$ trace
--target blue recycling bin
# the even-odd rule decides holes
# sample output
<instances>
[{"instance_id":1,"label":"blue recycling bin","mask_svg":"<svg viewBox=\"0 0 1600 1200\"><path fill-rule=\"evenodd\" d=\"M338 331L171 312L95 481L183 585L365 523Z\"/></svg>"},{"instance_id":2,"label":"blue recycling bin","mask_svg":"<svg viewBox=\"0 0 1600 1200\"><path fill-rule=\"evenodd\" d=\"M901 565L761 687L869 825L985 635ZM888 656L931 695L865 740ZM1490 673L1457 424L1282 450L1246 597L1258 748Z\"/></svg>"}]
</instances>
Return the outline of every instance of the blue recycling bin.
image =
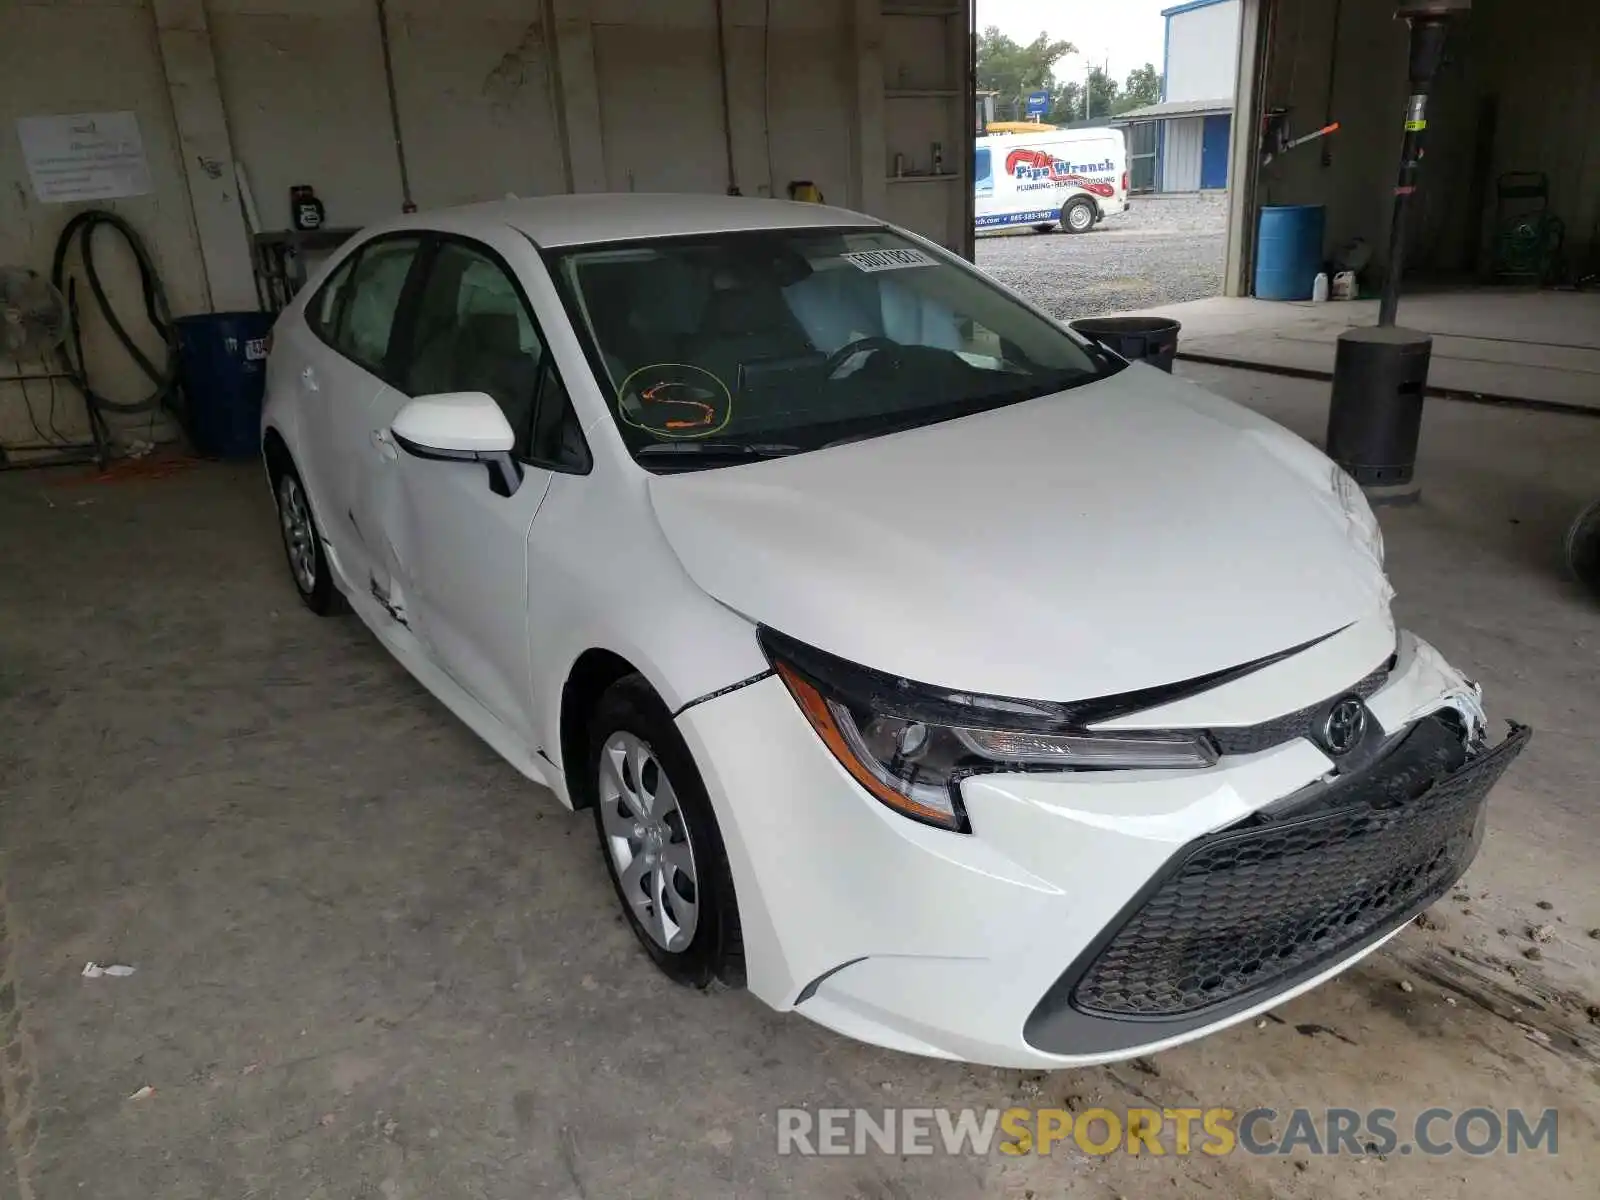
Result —
<instances>
[{"instance_id":1,"label":"blue recycling bin","mask_svg":"<svg viewBox=\"0 0 1600 1200\"><path fill-rule=\"evenodd\" d=\"M1258 299L1283 301L1311 299L1316 277L1323 269L1323 246L1326 209L1321 205L1265 206L1260 210L1254 294Z\"/></svg>"},{"instance_id":2,"label":"blue recycling bin","mask_svg":"<svg viewBox=\"0 0 1600 1200\"><path fill-rule=\"evenodd\" d=\"M268 338L275 316L264 312L227 312L184 317L175 321L178 340L180 377L187 401L190 435L198 454L225 459L251 459L260 453L260 417L264 392Z\"/></svg>"}]
</instances>

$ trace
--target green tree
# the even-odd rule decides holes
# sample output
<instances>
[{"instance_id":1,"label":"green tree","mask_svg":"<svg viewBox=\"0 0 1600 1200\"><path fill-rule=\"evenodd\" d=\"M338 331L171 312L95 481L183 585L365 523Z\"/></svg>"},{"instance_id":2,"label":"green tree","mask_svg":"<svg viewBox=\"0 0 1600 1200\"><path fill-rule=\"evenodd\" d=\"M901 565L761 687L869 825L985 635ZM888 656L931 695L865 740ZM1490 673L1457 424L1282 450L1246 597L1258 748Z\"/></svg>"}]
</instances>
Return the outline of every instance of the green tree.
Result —
<instances>
[{"instance_id":1,"label":"green tree","mask_svg":"<svg viewBox=\"0 0 1600 1200\"><path fill-rule=\"evenodd\" d=\"M1141 67L1136 68L1129 73L1114 108L1119 113L1155 104L1160 102L1163 80L1162 76L1151 63L1147 63Z\"/></svg>"},{"instance_id":2,"label":"green tree","mask_svg":"<svg viewBox=\"0 0 1600 1200\"><path fill-rule=\"evenodd\" d=\"M1057 85L1053 90L1050 110L1044 119L1048 123L1060 126L1081 119L1083 110L1083 86L1074 80Z\"/></svg>"},{"instance_id":3,"label":"green tree","mask_svg":"<svg viewBox=\"0 0 1600 1200\"><path fill-rule=\"evenodd\" d=\"M1031 91L1053 89L1053 67L1061 58L1076 52L1072 42L1050 38L1043 31L1028 44L1022 44L1004 34L996 26L989 26L978 35L976 69L978 89L996 92L996 118L1018 120L1024 117L1026 94Z\"/></svg>"},{"instance_id":4,"label":"green tree","mask_svg":"<svg viewBox=\"0 0 1600 1200\"><path fill-rule=\"evenodd\" d=\"M1101 68L1091 66L1088 73L1087 90L1088 108L1084 115L1085 119L1109 117L1117 111L1118 83Z\"/></svg>"}]
</instances>

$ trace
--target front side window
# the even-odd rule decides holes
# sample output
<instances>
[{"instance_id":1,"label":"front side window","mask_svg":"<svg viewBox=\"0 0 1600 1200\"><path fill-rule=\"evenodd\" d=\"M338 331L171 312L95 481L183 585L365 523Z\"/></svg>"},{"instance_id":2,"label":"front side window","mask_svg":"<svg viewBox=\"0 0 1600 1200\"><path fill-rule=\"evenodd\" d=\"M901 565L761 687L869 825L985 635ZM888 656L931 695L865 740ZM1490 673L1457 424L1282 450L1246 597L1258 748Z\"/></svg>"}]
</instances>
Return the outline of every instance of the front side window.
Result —
<instances>
[{"instance_id":1,"label":"front side window","mask_svg":"<svg viewBox=\"0 0 1600 1200\"><path fill-rule=\"evenodd\" d=\"M1049 394L1101 377L1117 367L956 261L884 228L842 228L751 231L568 249L550 255L554 273L628 448L651 469L722 465L738 453L788 453L945 419Z\"/></svg>"},{"instance_id":2,"label":"front side window","mask_svg":"<svg viewBox=\"0 0 1600 1200\"><path fill-rule=\"evenodd\" d=\"M378 239L360 250L350 277L348 296L343 303L334 340L335 347L347 356L376 373L382 374L388 357L390 337L406 280L421 242L416 237Z\"/></svg>"},{"instance_id":3,"label":"front side window","mask_svg":"<svg viewBox=\"0 0 1600 1200\"><path fill-rule=\"evenodd\" d=\"M572 407L526 303L506 268L485 252L461 241L445 240L437 247L418 295L408 348L399 370L400 390L412 396L453 392L484 392L501 407L516 437L516 455L528 461L580 469L588 458Z\"/></svg>"}]
</instances>

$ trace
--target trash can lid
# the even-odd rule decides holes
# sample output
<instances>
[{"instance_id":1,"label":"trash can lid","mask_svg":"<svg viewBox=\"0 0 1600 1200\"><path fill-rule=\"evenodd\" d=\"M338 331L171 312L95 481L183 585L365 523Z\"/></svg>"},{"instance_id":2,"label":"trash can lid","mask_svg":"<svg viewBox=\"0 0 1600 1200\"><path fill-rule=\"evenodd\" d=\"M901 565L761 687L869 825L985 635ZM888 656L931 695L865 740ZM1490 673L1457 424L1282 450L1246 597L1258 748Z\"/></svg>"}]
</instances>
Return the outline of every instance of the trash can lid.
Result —
<instances>
[{"instance_id":1,"label":"trash can lid","mask_svg":"<svg viewBox=\"0 0 1600 1200\"><path fill-rule=\"evenodd\" d=\"M1181 323L1170 318L1146 316L1129 316L1125 317L1096 317L1075 319L1069 323L1071 328L1079 332L1093 334L1155 334L1175 332L1181 329Z\"/></svg>"}]
</instances>

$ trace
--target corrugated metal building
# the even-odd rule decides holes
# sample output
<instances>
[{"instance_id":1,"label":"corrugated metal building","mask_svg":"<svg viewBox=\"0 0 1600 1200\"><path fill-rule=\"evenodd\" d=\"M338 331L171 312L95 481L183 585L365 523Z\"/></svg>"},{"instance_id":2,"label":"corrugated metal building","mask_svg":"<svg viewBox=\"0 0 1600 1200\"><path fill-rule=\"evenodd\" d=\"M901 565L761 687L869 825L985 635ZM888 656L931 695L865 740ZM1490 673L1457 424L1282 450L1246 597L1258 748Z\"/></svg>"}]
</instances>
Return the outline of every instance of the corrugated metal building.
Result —
<instances>
[{"instance_id":1,"label":"corrugated metal building","mask_svg":"<svg viewBox=\"0 0 1600 1200\"><path fill-rule=\"evenodd\" d=\"M1123 114L1119 122L1128 126L1130 147L1148 147L1145 162L1133 164L1136 188L1168 192L1226 188L1227 184L1234 86L1238 61L1239 0L1195 0L1163 11L1167 23L1163 70L1163 102Z\"/></svg>"}]
</instances>

